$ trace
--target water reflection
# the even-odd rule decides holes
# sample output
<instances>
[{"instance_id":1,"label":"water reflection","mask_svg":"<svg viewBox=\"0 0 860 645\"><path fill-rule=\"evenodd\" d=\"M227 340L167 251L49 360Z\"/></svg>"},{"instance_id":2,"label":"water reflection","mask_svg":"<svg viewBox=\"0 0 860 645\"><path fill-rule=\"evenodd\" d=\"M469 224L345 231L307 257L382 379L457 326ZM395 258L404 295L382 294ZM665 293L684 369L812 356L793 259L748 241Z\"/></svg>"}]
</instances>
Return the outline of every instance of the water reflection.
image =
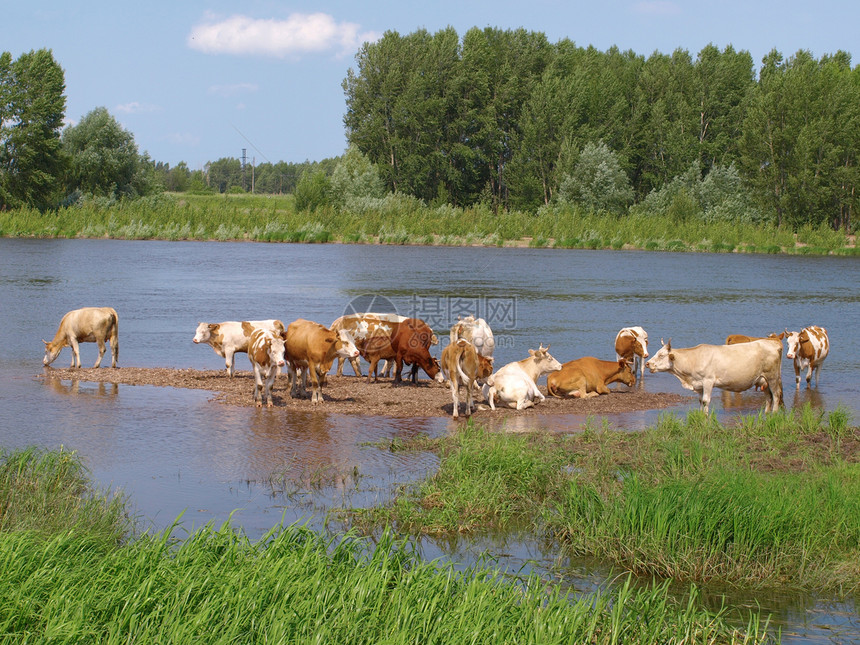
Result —
<instances>
[{"instance_id":1,"label":"water reflection","mask_svg":"<svg viewBox=\"0 0 860 645\"><path fill-rule=\"evenodd\" d=\"M45 382L54 393L68 396L73 395L89 395L102 397L115 396L119 393L119 385L115 383L93 382L82 381L78 379L63 379L53 376L46 376Z\"/></svg>"}]
</instances>

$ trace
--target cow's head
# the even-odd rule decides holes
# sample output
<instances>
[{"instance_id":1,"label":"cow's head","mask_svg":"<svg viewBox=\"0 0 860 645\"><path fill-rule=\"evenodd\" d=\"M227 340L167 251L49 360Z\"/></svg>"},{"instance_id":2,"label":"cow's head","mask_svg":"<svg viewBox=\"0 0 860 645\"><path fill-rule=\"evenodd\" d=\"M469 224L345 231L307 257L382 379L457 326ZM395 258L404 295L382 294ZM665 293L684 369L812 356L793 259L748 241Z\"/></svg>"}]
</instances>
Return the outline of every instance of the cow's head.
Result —
<instances>
[{"instance_id":1,"label":"cow's head","mask_svg":"<svg viewBox=\"0 0 860 645\"><path fill-rule=\"evenodd\" d=\"M561 370L562 366L549 352L549 344L545 349L541 344L538 350L529 349L529 353L537 365L540 374Z\"/></svg>"},{"instance_id":2,"label":"cow's head","mask_svg":"<svg viewBox=\"0 0 860 645\"><path fill-rule=\"evenodd\" d=\"M494 359L491 357L486 357L478 353L477 352L478 368L476 378L479 382L485 381L493 373L493 363Z\"/></svg>"},{"instance_id":3,"label":"cow's head","mask_svg":"<svg viewBox=\"0 0 860 645\"><path fill-rule=\"evenodd\" d=\"M356 347L351 333L345 329L338 331L338 337L335 346L335 352L340 357L348 359L357 358L359 355L359 351Z\"/></svg>"},{"instance_id":4,"label":"cow's head","mask_svg":"<svg viewBox=\"0 0 860 645\"><path fill-rule=\"evenodd\" d=\"M198 325L193 341L196 344L208 342L218 331L220 325L201 322Z\"/></svg>"},{"instance_id":5,"label":"cow's head","mask_svg":"<svg viewBox=\"0 0 860 645\"><path fill-rule=\"evenodd\" d=\"M281 332L261 329L254 329L250 337L249 350L249 354L257 364L283 367L285 364L285 349L286 331Z\"/></svg>"},{"instance_id":6,"label":"cow's head","mask_svg":"<svg viewBox=\"0 0 860 645\"><path fill-rule=\"evenodd\" d=\"M624 359L620 359L618 362L619 366L618 381L630 387L634 387L636 380L636 376L633 370L631 361Z\"/></svg>"},{"instance_id":7,"label":"cow's head","mask_svg":"<svg viewBox=\"0 0 860 645\"><path fill-rule=\"evenodd\" d=\"M786 358L793 359L798 355L801 343L803 342L803 334L806 334L805 330L801 332L794 331L790 332L786 329L784 332L786 340L787 349ZM808 342L808 333L805 338Z\"/></svg>"},{"instance_id":8,"label":"cow's head","mask_svg":"<svg viewBox=\"0 0 860 645\"><path fill-rule=\"evenodd\" d=\"M59 355L62 348L58 342L56 345L52 342L46 341L43 338L43 342L45 345L45 354L43 358L43 365L47 366L51 364Z\"/></svg>"},{"instance_id":9,"label":"cow's head","mask_svg":"<svg viewBox=\"0 0 860 645\"><path fill-rule=\"evenodd\" d=\"M671 368L674 361L674 355L671 348L671 339L666 343L664 345L661 338L661 348L653 357L644 364L649 369L651 373L662 371L667 371Z\"/></svg>"},{"instance_id":10,"label":"cow's head","mask_svg":"<svg viewBox=\"0 0 860 645\"><path fill-rule=\"evenodd\" d=\"M421 366L429 377L440 383L444 383L444 378L439 361L435 357L428 355L428 361L422 361Z\"/></svg>"}]
</instances>

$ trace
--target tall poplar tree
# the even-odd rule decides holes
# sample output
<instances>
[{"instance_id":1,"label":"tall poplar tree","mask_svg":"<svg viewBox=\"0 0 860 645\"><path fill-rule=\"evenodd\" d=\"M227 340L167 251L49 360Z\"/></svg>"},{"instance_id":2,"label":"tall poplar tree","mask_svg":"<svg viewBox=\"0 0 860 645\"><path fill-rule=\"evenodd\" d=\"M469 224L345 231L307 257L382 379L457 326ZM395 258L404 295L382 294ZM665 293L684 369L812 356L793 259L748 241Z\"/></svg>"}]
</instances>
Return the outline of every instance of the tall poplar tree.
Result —
<instances>
[{"instance_id":1,"label":"tall poplar tree","mask_svg":"<svg viewBox=\"0 0 860 645\"><path fill-rule=\"evenodd\" d=\"M14 61L8 51L0 55L0 208L27 206L44 209L57 204L60 195L63 158L61 151L60 136L66 105L64 72L54 59L50 50L42 49L24 54Z\"/></svg>"}]
</instances>

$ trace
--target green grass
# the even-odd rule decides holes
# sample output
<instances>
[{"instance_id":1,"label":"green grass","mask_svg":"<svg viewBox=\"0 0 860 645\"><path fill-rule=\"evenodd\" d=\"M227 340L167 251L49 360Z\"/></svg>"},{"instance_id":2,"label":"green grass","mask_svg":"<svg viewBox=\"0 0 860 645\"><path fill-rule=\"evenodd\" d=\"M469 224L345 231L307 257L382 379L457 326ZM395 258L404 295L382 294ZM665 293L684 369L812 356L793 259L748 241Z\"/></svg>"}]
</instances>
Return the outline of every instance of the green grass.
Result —
<instances>
[{"instance_id":1,"label":"green grass","mask_svg":"<svg viewBox=\"0 0 860 645\"><path fill-rule=\"evenodd\" d=\"M574 207L544 207L535 214L518 211L495 212L483 205L462 209L449 206L430 207L412 198L393 195L366 205L357 204L358 211L345 212L329 207L297 212L292 195L220 195L164 194L106 205L96 201L44 213L29 208L0 212L0 236L10 237L199 240L323 243L331 241L357 243L469 245L501 246L528 238L532 247L603 249L632 248L659 251L749 252L816 254L854 254L843 233L831 231L826 227L802 229L796 236L789 230L741 223L705 223L698 219L680 220L667 216L636 214L614 216L589 213Z\"/></svg>"},{"instance_id":2,"label":"green grass","mask_svg":"<svg viewBox=\"0 0 860 645\"><path fill-rule=\"evenodd\" d=\"M774 586L856 593L860 588L860 431L848 424L850 416L843 407L826 415L808 406L797 412L746 417L731 426L720 425L714 417L695 412L682 419L664 414L656 426L635 434L589 423L579 435L506 435L469 425L452 438L440 439L433 447L441 456L440 470L430 479L402 492L388 507L356 511L357 527L391 523L404 531L435 534L510 528L531 522L534 531L560 543L570 554L594 556L636 573L704 583L716 581L749 587Z\"/></svg>"},{"instance_id":3,"label":"green grass","mask_svg":"<svg viewBox=\"0 0 860 645\"><path fill-rule=\"evenodd\" d=\"M611 589L576 597L533 576L517 582L481 566L459 573L452 565L423 561L406 541L386 530L374 543L351 534L327 538L302 526L277 527L258 541L252 541L226 523L219 528L209 525L180 541L170 537L176 530L119 541L110 532L92 531L76 519L60 518L50 527L35 527L42 514L64 514L66 500L77 498L91 517L100 507L109 524L114 518L114 503L103 498L96 504L82 486L81 467L72 454L24 452L3 455L4 485L0 492L3 519L27 490L47 492L47 504L24 505L15 522L3 522L0 537L0 641L11 643L422 643L771 643L766 624L755 612L743 617L701 609L696 587L683 605L672 598L665 583L643 588L627 580Z\"/></svg>"}]
</instances>

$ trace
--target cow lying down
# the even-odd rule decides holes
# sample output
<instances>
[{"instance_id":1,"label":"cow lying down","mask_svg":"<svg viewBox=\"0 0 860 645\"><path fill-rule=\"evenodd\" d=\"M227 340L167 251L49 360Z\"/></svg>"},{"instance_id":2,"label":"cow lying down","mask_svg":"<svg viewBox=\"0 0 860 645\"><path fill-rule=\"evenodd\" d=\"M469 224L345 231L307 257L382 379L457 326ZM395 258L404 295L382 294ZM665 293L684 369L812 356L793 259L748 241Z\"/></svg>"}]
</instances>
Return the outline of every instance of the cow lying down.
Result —
<instances>
[{"instance_id":1,"label":"cow lying down","mask_svg":"<svg viewBox=\"0 0 860 645\"><path fill-rule=\"evenodd\" d=\"M629 360L622 359L615 361L600 360L593 357L583 357L563 364L561 370L549 374L547 378L547 393L556 397L570 396L576 398L590 398L610 393L609 384L619 382L631 387L635 385L636 377Z\"/></svg>"},{"instance_id":2,"label":"cow lying down","mask_svg":"<svg viewBox=\"0 0 860 645\"><path fill-rule=\"evenodd\" d=\"M541 345L538 350L529 349L529 357L516 362L509 363L490 376L483 387L483 393L490 405L491 409L495 410L495 401L497 397L501 405L519 410L534 406L537 401L542 401L546 398L540 391L537 385L538 379L544 374L562 369L561 364L548 353L549 345L545 348Z\"/></svg>"}]
</instances>

